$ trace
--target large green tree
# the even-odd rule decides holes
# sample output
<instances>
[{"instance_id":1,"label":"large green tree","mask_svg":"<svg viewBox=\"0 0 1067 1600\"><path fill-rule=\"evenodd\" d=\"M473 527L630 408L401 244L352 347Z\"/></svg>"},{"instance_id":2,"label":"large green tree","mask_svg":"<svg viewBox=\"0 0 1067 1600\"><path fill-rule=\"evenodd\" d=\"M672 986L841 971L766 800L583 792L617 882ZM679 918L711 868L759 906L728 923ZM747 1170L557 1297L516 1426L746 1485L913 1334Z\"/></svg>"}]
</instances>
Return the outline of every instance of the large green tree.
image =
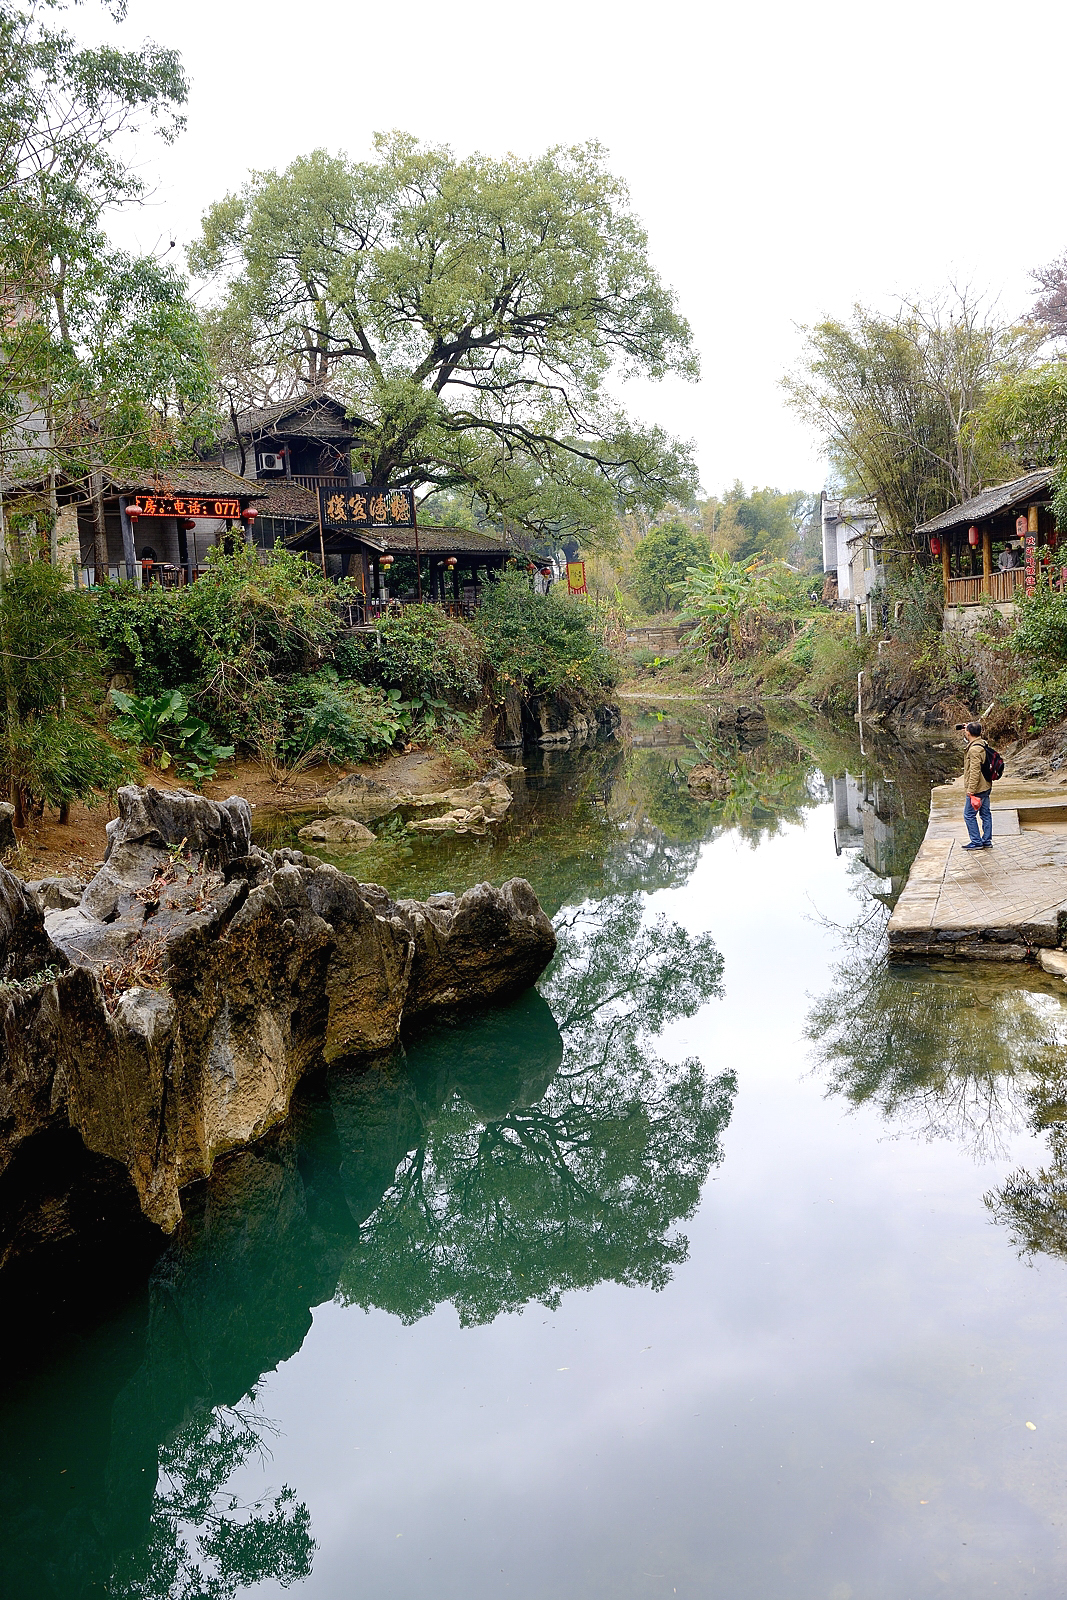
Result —
<instances>
[{"instance_id":1,"label":"large green tree","mask_svg":"<svg viewBox=\"0 0 1067 1600\"><path fill-rule=\"evenodd\" d=\"M696 480L689 446L630 421L612 397L608 381L628 376L698 375L690 330L649 261L646 238L623 183L608 171L599 145L551 150L536 159L468 157L395 133L375 139L375 159L362 164L318 150L278 172L255 173L242 190L211 205L189 259L193 271L224 286L211 323L215 349L255 350L269 388L332 386L364 421L363 464L370 483L462 490L488 507L492 516L532 530L615 540L619 508L660 508L668 498L691 500Z\"/></svg>"},{"instance_id":2,"label":"large green tree","mask_svg":"<svg viewBox=\"0 0 1067 1600\"><path fill-rule=\"evenodd\" d=\"M702 505L703 524L712 549L742 564L756 557L787 559L795 553L805 524L810 520L815 497L803 491L783 492L769 487L755 488L748 494L739 479L719 498L712 497Z\"/></svg>"},{"instance_id":3,"label":"large green tree","mask_svg":"<svg viewBox=\"0 0 1067 1600\"><path fill-rule=\"evenodd\" d=\"M674 517L652 528L637 546L631 559L630 581L637 598L648 611L653 612L677 608L680 603L679 586L685 581L687 568L706 563L709 553L707 539L679 517Z\"/></svg>"},{"instance_id":4,"label":"large green tree","mask_svg":"<svg viewBox=\"0 0 1067 1600\"><path fill-rule=\"evenodd\" d=\"M1017 463L1011 452L976 428L979 412L993 385L1027 370L1045 333L1032 325L1008 323L968 291L956 291L922 304L902 304L889 316L856 304L850 321L829 318L806 330L806 348L796 371L783 380L791 406L816 432L848 490L876 500L885 526L907 545L915 526L1010 474Z\"/></svg>"},{"instance_id":5,"label":"large green tree","mask_svg":"<svg viewBox=\"0 0 1067 1600\"><path fill-rule=\"evenodd\" d=\"M0 295L10 310L0 329L0 450L7 475L31 474L46 466L135 465L188 451L213 402L199 325L180 275L159 261L114 250L103 231L107 212L143 198L144 181L126 154L129 139L148 124L170 141L185 124L180 109L189 89L177 53L150 43L129 51L110 44L86 49L50 22L51 5L32 1L22 10L0 0Z\"/></svg>"}]
</instances>

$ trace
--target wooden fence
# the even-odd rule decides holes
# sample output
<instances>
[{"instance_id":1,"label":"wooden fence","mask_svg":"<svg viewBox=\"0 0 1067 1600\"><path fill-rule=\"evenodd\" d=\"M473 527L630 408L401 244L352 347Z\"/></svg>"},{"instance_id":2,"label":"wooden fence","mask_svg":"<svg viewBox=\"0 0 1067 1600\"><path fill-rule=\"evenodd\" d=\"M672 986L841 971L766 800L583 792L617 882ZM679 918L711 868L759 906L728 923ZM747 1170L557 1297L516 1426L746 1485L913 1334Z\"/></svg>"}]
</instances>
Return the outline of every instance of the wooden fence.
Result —
<instances>
[{"instance_id":1,"label":"wooden fence","mask_svg":"<svg viewBox=\"0 0 1067 1600\"><path fill-rule=\"evenodd\" d=\"M992 603L1004 603L1013 601L1016 590L1022 587L1025 573L1021 567L1005 571L996 570L987 578L980 575L969 577L949 579L946 604L950 606L973 606Z\"/></svg>"}]
</instances>

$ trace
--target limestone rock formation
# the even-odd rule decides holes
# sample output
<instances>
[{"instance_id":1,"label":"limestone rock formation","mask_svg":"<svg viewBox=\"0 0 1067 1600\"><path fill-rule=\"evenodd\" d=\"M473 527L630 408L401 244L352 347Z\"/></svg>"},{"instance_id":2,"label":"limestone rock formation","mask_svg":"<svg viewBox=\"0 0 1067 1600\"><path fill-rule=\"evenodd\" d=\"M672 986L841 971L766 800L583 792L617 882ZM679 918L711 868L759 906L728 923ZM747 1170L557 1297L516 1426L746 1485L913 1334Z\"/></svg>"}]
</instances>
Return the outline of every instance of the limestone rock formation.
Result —
<instances>
[{"instance_id":1,"label":"limestone rock formation","mask_svg":"<svg viewBox=\"0 0 1067 1600\"><path fill-rule=\"evenodd\" d=\"M563 692L552 695L530 697L524 705L524 725L527 741L547 749L558 748L566 749L594 743L600 738L610 736L621 722L621 713L616 705L602 705L589 712L574 705Z\"/></svg>"},{"instance_id":2,"label":"limestone rock formation","mask_svg":"<svg viewBox=\"0 0 1067 1600\"><path fill-rule=\"evenodd\" d=\"M495 821L504 815L512 802L512 793L500 778L491 778L475 781L465 786L434 792L418 792L389 786L381 781L354 774L336 785L324 798L333 812L348 818L374 819L400 808L427 809L433 807L468 809L481 805L488 820Z\"/></svg>"},{"instance_id":3,"label":"limestone rock formation","mask_svg":"<svg viewBox=\"0 0 1067 1600\"><path fill-rule=\"evenodd\" d=\"M368 827L351 817L335 815L317 819L300 828L297 837L313 842L344 845L350 848L360 848L375 843L375 835Z\"/></svg>"},{"instance_id":4,"label":"limestone rock formation","mask_svg":"<svg viewBox=\"0 0 1067 1600\"><path fill-rule=\"evenodd\" d=\"M219 805L197 794L130 787L119 791L119 817L109 825L107 859L75 904L51 885L29 887L0 866L0 1178L26 1144L49 1130L75 1129L87 1149L127 1168L146 1216L169 1231L181 1216L181 1186L207 1175L217 1154L256 1138L285 1115L299 1076L315 1063L366 1058L394 1048L403 1022L515 995L533 983L553 953L556 938L530 887L522 880L397 905L379 886L364 884L297 850L262 851L251 843L250 808L236 796ZM0 1259L5 1246L0 1215Z\"/></svg>"},{"instance_id":5,"label":"limestone rock formation","mask_svg":"<svg viewBox=\"0 0 1067 1600\"><path fill-rule=\"evenodd\" d=\"M484 808L480 804L469 808L456 808L436 817L414 820L407 824L408 832L443 833L448 832L459 834L473 833L483 835L487 832L487 823L495 819L487 816Z\"/></svg>"}]
</instances>

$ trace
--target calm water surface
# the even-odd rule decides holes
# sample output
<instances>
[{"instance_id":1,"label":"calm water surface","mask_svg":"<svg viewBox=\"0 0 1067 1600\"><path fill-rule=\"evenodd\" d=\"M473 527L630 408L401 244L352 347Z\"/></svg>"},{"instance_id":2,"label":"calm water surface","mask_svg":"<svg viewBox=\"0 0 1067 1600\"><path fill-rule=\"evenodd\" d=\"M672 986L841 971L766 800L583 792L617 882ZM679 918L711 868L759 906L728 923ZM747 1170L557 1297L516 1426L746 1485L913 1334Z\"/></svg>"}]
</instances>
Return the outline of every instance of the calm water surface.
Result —
<instances>
[{"instance_id":1,"label":"calm water surface","mask_svg":"<svg viewBox=\"0 0 1067 1600\"><path fill-rule=\"evenodd\" d=\"M63 1336L17 1365L0 1413L0 1555L10 1596L298 1596L649 1600L918 1600L922 1597L1061 1596L1067 1588L1067 989L1037 975L886 969L883 922L924 829L928 789L958 757L857 742L853 730L793 726L743 748L704 710L629 718L624 744L539 761L517 779L514 811L491 837L407 842L393 823L352 868L403 895L526 874L557 923L561 951L536 992L463 1028L426 1034L376 1071L334 1069L303 1084L288 1125L189 1195L183 1228L105 1319L68 1303ZM687 766L710 757L732 781L726 801L696 802L683 782Z\"/></svg>"}]
</instances>

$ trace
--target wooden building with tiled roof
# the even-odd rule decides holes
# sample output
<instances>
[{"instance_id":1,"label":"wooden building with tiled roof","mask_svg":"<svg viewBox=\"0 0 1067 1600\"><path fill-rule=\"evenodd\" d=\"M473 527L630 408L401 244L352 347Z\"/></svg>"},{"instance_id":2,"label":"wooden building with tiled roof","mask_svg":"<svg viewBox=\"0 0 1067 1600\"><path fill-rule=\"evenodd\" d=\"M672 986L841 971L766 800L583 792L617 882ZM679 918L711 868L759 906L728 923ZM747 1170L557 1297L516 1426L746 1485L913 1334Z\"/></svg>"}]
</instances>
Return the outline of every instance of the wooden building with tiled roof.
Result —
<instances>
[{"instance_id":1,"label":"wooden building with tiled roof","mask_svg":"<svg viewBox=\"0 0 1067 1600\"><path fill-rule=\"evenodd\" d=\"M398 576L413 569L417 549L424 599L468 609L476 605L483 577L498 573L514 553L513 547L501 537L477 530L421 524L417 530L388 528L319 533L317 510L315 524L286 541L288 548L323 557L335 576L352 576L371 606L396 597L401 584L393 582L393 567ZM406 599L418 594L418 580L410 588L398 597Z\"/></svg>"},{"instance_id":2,"label":"wooden building with tiled roof","mask_svg":"<svg viewBox=\"0 0 1067 1600\"><path fill-rule=\"evenodd\" d=\"M262 494L257 485L224 468L197 462L158 471L57 476L55 491L59 512L57 541L63 545L62 564L75 566L79 582L92 586L97 584L102 551L106 549L107 578L140 581L144 578L175 584L192 581L211 547L231 537L253 542L252 530ZM43 503L51 487L46 479L4 485L7 505Z\"/></svg>"}]
</instances>

